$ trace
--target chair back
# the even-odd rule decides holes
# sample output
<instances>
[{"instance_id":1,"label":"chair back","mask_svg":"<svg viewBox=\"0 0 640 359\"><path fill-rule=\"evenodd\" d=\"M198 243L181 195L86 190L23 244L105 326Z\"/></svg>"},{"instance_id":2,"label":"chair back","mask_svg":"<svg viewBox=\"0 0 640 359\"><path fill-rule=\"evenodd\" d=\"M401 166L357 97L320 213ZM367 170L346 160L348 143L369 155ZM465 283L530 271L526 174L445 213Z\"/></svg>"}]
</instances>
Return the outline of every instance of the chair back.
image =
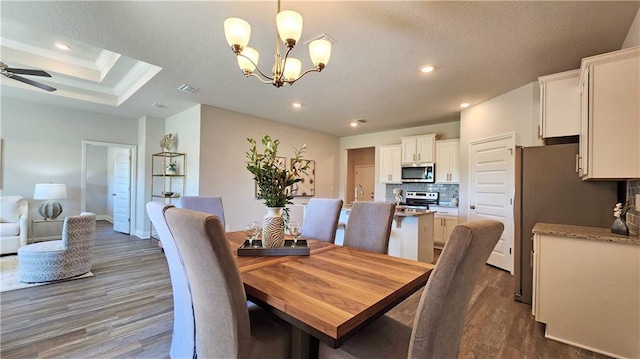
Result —
<instances>
[{"instance_id":1,"label":"chair back","mask_svg":"<svg viewBox=\"0 0 640 359\"><path fill-rule=\"evenodd\" d=\"M173 205L155 201L147 202L146 208L150 219L162 243L164 252L168 265L170 274L173 296L174 317L173 334L170 355L173 358L195 358L195 320L192 305L192 297L188 282L186 273L182 258L177 248L172 234L168 227L164 216L164 212Z\"/></svg>"},{"instance_id":2,"label":"chair back","mask_svg":"<svg viewBox=\"0 0 640 359\"><path fill-rule=\"evenodd\" d=\"M479 275L488 258L503 232L504 226L501 222L490 220L482 220L461 224L455 227L448 240L427 283L419 303L414 322L409 349L409 358L457 358L465 319L470 298Z\"/></svg>"},{"instance_id":3,"label":"chair back","mask_svg":"<svg viewBox=\"0 0 640 359\"><path fill-rule=\"evenodd\" d=\"M368 251L378 253L387 254L392 222L395 211L395 204L384 202L354 202L348 220L345 231L343 245Z\"/></svg>"},{"instance_id":4,"label":"chair back","mask_svg":"<svg viewBox=\"0 0 640 359\"><path fill-rule=\"evenodd\" d=\"M334 243L340 213L343 203L342 199L318 198L311 198L308 203L305 210L301 234L302 238L308 238L315 239L326 242Z\"/></svg>"},{"instance_id":5,"label":"chair back","mask_svg":"<svg viewBox=\"0 0 640 359\"><path fill-rule=\"evenodd\" d=\"M222 197L200 196L182 196L177 207L198 211L218 216L224 228L225 222L224 210L223 206Z\"/></svg>"},{"instance_id":6,"label":"chair back","mask_svg":"<svg viewBox=\"0 0 640 359\"><path fill-rule=\"evenodd\" d=\"M62 237L62 244L64 249L75 258L87 258L89 261L89 267L88 272L90 269L90 264L92 255L95 236L96 220L96 214L88 212L83 212L82 214L75 216L67 216L63 222Z\"/></svg>"},{"instance_id":7,"label":"chair back","mask_svg":"<svg viewBox=\"0 0 640 359\"><path fill-rule=\"evenodd\" d=\"M218 217L195 211L177 208L168 208L163 212L169 229L173 236L179 253L181 254L186 272L188 284L191 290L196 332L196 344L197 358L246 358L251 350L251 337L249 317L244 289L241 278L221 222Z\"/></svg>"}]
</instances>

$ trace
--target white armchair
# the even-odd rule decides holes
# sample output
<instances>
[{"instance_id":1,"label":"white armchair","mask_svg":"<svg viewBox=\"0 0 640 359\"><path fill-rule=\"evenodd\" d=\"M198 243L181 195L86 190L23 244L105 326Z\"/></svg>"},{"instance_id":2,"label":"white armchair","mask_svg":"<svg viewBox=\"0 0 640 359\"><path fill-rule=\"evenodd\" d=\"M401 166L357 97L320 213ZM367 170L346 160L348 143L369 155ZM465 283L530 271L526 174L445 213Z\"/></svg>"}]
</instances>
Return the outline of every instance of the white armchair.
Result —
<instances>
[{"instance_id":1,"label":"white armchair","mask_svg":"<svg viewBox=\"0 0 640 359\"><path fill-rule=\"evenodd\" d=\"M4 196L0 198L0 254L17 253L18 249L27 244L27 239L28 229L27 225L28 209L28 201L19 196Z\"/></svg>"}]
</instances>

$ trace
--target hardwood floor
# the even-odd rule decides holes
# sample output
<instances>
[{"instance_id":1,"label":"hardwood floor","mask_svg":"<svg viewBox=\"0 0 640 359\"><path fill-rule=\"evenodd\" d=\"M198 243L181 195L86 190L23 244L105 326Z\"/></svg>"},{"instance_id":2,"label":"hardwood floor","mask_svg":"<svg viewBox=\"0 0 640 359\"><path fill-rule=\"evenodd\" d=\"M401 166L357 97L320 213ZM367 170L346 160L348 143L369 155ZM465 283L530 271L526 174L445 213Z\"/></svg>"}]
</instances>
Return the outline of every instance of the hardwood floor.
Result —
<instances>
[{"instance_id":1,"label":"hardwood floor","mask_svg":"<svg viewBox=\"0 0 640 359\"><path fill-rule=\"evenodd\" d=\"M94 253L93 277L0 293L0 358L168 358L172 331L172 295L167 265L163 254L154 242L112 232L110 223L98 221ZM531 307L513 300L513 276L503 271L486 265L473 295L461 345L460 358L607 358L597 354L546 339L543 335L543 325L536 323L530 313ZM421 290L387 314L411 326Z\"/></svg>"}]
</instances>

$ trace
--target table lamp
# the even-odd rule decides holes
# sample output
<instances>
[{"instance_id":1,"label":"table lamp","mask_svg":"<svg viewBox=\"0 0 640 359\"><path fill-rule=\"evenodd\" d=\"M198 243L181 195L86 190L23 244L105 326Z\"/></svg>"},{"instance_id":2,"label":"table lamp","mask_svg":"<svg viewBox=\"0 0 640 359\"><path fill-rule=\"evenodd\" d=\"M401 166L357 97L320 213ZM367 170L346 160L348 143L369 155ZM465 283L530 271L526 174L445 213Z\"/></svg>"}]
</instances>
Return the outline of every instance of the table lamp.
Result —
<instances>
[{"instance_id":1,"label":"table lamp","mask_svg":"<svg viewBox=\"0 0 640 359\"><path fill-rule=\"evenodd\" d=\"M62 205L58 202L54 200L59 199L67 199L67 193L65 184L59 184L48 183L44 184L36 184L34 192L34 199L47 200L42 203L37 212L46 220L52 220L57 218L62 213L63 209Z\"/></svg>"}]
</instances>

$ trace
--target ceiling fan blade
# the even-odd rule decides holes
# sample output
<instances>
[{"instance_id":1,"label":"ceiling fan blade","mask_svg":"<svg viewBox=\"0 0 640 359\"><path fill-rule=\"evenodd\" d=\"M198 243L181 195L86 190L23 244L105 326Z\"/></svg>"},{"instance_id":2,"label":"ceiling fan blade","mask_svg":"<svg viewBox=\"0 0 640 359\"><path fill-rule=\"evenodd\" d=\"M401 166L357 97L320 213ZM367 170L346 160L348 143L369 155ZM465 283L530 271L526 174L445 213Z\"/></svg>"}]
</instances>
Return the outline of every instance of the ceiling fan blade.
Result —
<instances>
[{"instance_id":1,"label":"ceiling fan blade","mask_svg":"<svg viewBox=\"0 0 640 359\"><path fill-rule=\"evenodd\" d=\"M50 77L52 76L48 73L42 70L21 69L17 68L5 68L5 70L14 74L28 75L35 76L39 76Z\"/></svg>"},{"instance_id":2,"label":"ceiling fan blade","mask_svg":"<svg viewBox=\"0 0 640 359\"><path fill-rule=\"evenodd\" d=\"M10 78L39 88L50 92L56 91L56 88L51 87L47 85L19 76L14 75L10 77L8 78Z\"/></svg>"}]
</instances>

